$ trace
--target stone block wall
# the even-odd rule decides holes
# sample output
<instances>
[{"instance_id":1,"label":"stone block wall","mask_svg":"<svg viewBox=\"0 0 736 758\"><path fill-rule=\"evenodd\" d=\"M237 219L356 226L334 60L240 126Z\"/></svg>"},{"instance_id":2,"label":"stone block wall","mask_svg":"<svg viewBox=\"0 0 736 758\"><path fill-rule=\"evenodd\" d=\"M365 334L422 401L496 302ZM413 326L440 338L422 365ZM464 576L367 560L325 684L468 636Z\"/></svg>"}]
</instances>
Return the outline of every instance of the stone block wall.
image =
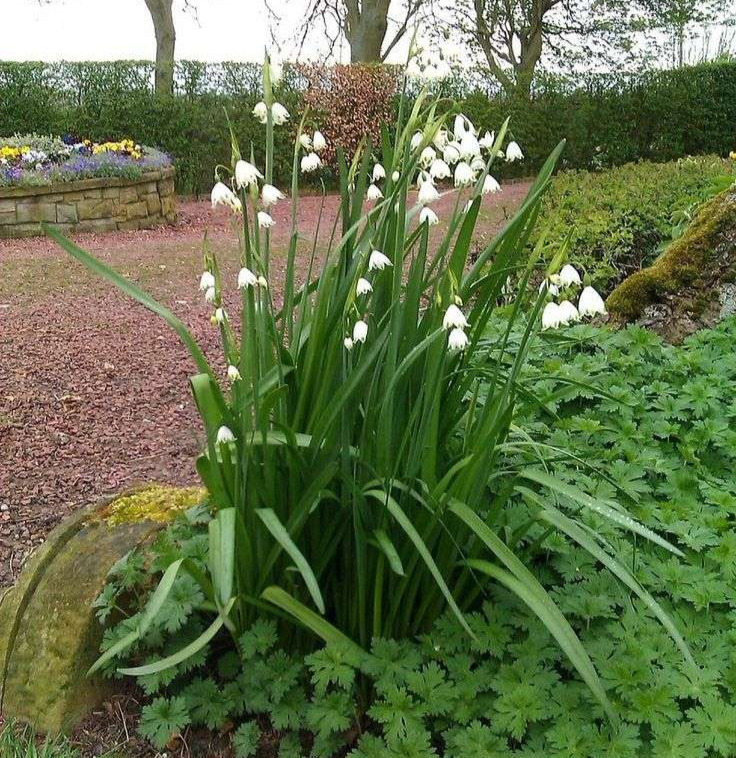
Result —
<instances>
[{"instance_id":1,"label":"stone block wall","mask_svg":"<svg viewBox=\"0 0 736 758\"><path fill-rule=\"evenodd\" d=\"M136 230L166 223L174 223L176 219L174 181L174 167L144 174L136 180L117 178L97 178L73 181L38 187L0 187L0 239L42 235L41 222L48 222L63 231L85 231L102 232L120 230Z\"/></svg>"}]
</instances>

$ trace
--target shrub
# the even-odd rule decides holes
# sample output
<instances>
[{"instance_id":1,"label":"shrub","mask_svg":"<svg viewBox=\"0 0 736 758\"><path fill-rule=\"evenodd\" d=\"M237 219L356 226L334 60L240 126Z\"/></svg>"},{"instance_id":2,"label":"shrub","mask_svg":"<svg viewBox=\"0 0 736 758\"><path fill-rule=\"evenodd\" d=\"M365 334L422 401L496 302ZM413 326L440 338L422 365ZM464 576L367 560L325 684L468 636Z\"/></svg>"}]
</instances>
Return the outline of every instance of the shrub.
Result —
<instances>
[{"instance_id":1,"label":"shrub","mask_svg":"<svg viewBox=\"0 0 736 758\"><path fill-rule=\"evenodd\" d=\"M705 156L697 159L685 159L663 164L644 162L601 171L570 171L557 174L544 201L539 228L546 231L555 251L564 245L567 257L583 268L597 287L609 291L619 282L634 272L650 264L672 238L679 235L700 204L724 187L720 178L734 170L734 162L713 156Z\"/></svg>"}]
</instances>

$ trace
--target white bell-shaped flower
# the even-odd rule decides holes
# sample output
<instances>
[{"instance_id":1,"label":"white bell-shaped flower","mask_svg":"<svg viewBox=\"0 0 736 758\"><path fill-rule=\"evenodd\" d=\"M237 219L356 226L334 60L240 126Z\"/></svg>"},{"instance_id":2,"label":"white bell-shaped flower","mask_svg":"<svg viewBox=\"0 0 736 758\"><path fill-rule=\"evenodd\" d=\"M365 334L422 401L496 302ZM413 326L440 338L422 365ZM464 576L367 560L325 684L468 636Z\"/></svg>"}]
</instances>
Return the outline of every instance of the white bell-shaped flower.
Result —
<instances>
[{"instance_id":1,"label":"white bell-shaped flower","mask_svg":"<svg viewBox=\"0 0 736 758\"><path fill-rule=\"evenodd\" d=\"M224 324L227 320L227 313L223 307L219 307L215 310L214 317L214 321L218 324Z\"/></svg>"},{"instance_id":2,"label":"white bell-shaped flower","mask_svg":"<svg viewBox=\"0 0 736 758\"><path fill-rule=\"evenodd\" d=\"M361 296L372 292L373 288L369 280L362 277L358 279L356 286L356 295Z\"/></svg>"},{"instance_id":3,"label":"white bell-shaped flower","mask_svg":"<svg viewBox=\"0 0 736 758\"><path fill-rule=\"evenodd\" d=\"M484 150L490 151L493 147L495 140L495 132L486 131L484 135L479 139L479 144Z\"/></svg>"},{"instance_id":4,"label":"white bell-shaped flower","mask_svg":"<svg viewBox=\"0 0 736 758\"><path fill-rule=\"evenodd\" d=\"M559 304L558 311L560 324L567 324L579 321L580 319L580 315L578 310L574 304L568 300L564 300Z\"/></svg>"},{"instance_id":5,"label":"white bell-shaped flower","mask_svg":"<svg viewBox=\"0 0 736 758\"><path fill-rule=\"evenodd\" d=\"M228 186L221 182L217 182L214 186L211 193L211 202L213 208L219 205L226 205L236 212L241 210L242 206L240 201L232 190Z\"/></svg>"},{"instance_id":6,"label":"white bell-shaped flower","mask_svg":"<svg viewBox=\"0 0 736 758\"><path fill-rule=\"evenodd\" d=\"M280 200L285 198L284 194L274 186L270 184L263 185L261 197L263 205L267 208L275 205Z\"/></svg>"},{"instance_id":7,"label":"white bell-shaped flower","mask_svg":"<svg viewBox=\"0 0 736 758\"><path fill-rule=\"evenodd\" d=\"M416 150L421 145L423 140L423 136L422 132L418 131L413 134L410 145L412 151Z\"/></svg>"},{"instance_id":8,"label":"white bell-shaped flower","mask_svg":"<svg viewBox=\"0 0 736 758\"><path fill-rule=\"evenodd\" d=\"M327 142L324 136L318 129L314 134L312 140L312 147L314 151L319 152L323 151L327 146Z\"/></svg>"},{"instance_id":9,"label":"white bell-shaped flower","mask_svg":"<svg viewBox=\"0 0 736 758\"><path fill-rule=\"evenodd\" d=\"M386 178L386 172L384 168L381 163L376 163L373 168L372 177L372 181L375 183L382 180Z\"/></svg>"},{"instance_id":10,"label":"white bell-shaped flower","mask_svg":"<svg viewBox=\"0 0 736 758\"><path fill-rule=\"evenodd\" d=\"M319 155L315 152L311 152L301 158L301 171L304 173L309 173L319 169L321 162Z\"/></svg>"},{"instance_id":11,"label":"white bell-shaped flower","mask_svg":"<svg viewBox=\"0 0 736 758\"><path fill-rule=\"evenodd\" d=\"M382 252L378 250L373 250L370 255L369 259L368 268L369 271L378 270L382 270L388 266L392 266L391 260Z\"/></svg>"},{"instance_id":12,"label":"white bell-shaped flower","mask_svg":"<svg viewBox=\"0 0 736 758\"><path fill-rule=\"evenodd\" d=\"M366 340L368 332L368 324L362 320L358 320L355 324L353 328L353 332L352 336L353 342L359 342L364 343Z\"/></svg>"},{"instance_id":13,"label":"white bell-shaped flower","mask_svg":"<svg viewBox=\"0 0 736 758\"><path fill-rule=\"evenodd\" d=\"M570 264L567 264L560 270L559 275L560 283L562 287L567 287L579 285L582 283L581 278L577 270Z\"/></svg>"},{"instance_id":14,"label":"white bell-shaped flower","mask_svg":"<svg viewBox=\"0 0 736 758\"><path fill-rule=\"evenodd\" d=\"M442 159L436 158L431 164L429 168L430 177L435 180L441 180L446 179L452 176L452 172L448 164Z\"/></svg>"},{"instance_id":15,"label":"white bell-shaped flower","mask_svg":"<svg viewBox=\"0 0 736 758\"><path fill-rule=\"evenodd\" d=\"M471 167L466 162L462 161L457 164L455 168L454 179L455 187L465 187L471 185L475 179L475 175Z\"/></svg>"},{"instance_id":16,"label":"white bell-shaped flower","mask_svg":"<svg viewBox=\"0 0 736 758\"><path fill-rule=\"evenodd\" d=\"M421 183L418 194L418 202L422 205L427 205L435 201L440 197L439 193L430 178Z\"/></svg>"},{"instance_id":17,"label":"white bell-shaped flower","mask_svg":"<svg viewBox=\"0 0 736 758\"><path fill-rule=\"evenodd\" d=\"M448 132L444 129L440 129L437 133L433 139L433 143L437 150L443 151L449 141L449 137Z\"/></svg>"},{"instance_id":18,"label":"white bell-shaped flower","mask_svg":"<svg viewBox=\"0 0 736 758\"><path fill-rule=\"evenodd\" d=\"M460 152L463 159L468 161L480 155L480 146L478 140L472 133L469 132L465 134L460 142Z\"/></svg>"},{"instance_id":19,"label":"white bell-shaped flower","mask_svg":"<svg viewBox=\"0 0 736 758\"><path fill-rule=\"evenodd\" d=\"M253 184L257 184L258 179L262 179L264 175L252 164L242 159L237 161L235 169L235 178L236 186L240 189L247 187Z\"/></svg>"},{"instance_id":20,"label":"white bell-shaped flower","mask_svg":"<svg viewBox=\"0 0 736 758\"><path fill-rule=\"evenodd\" d=\"M498 181L492 176L489 173L485 178L483 182L482 189L482 194L492 194L501 191L501 187Z\"/></svg>"},{"instance_id":21,"label":"white bell-shaped flower","mask_svg":"<svg viewBox=\"0 0 736 758\"><path fill-rule=\"evenodd\" d=\"M460 144L456 142L451 142L443 149L443 160L449 165L454 165L461 159Z\"/></svg>"},{"instance_id":22,"label":"white bell-shaped flower","mask_svg":"<svg viewBox=\"0 0 736 758\"><path fill-rule=\"evenodd\" d=\"M343 341L344 347L349 351L353 349L354 344L353 340L350 336L346 336Z\"/></svg>"},{"instance_id":23,"label":"white bell-shaped flower","mask_svg":"<svg viewBox=\"0 0 736 758\"><path fill-rule=\"evenodd\" d=\"M224 425L219 427L216 437L216 443L219 445L231 443L235 441L235 437L233 433L227 426Z\"/></svg>"},{"instance_id":24,"label":"white bell-shaped flower","mask_svg":"<svg viewBox=\"0 0 736 758\"><path fill-rule=\"evenodd\" d=\"M262 102L257 103L253 109L253 114L261 123L266 124L268 116L268 108L265 102L261 101Z\"/></svg>"},{"instance_id":25,"label":"white bell-shaped flower","mask_svg":"<svg viewBox=\"0 0 736 758\"><path fill-rule=\"evenodd\" d=\"M545 307L542 314L542 329L558 328L561 322L560 317L559 306L554 302L548 302Z\"/></svg>"},{"instance_id":26,"label":"white bell-shaped flower","mask_svg":"<svg viewBox=\"0 0 736 758\"><path fill-rule=\"evenodd\" d=\"M206 291L207 289L214 288L216 284L215 276L208 270L202 273L200 280L199 287L200 291Z\"/></svg>"},{"instance_id":27,"label":"white bell-shaped flower","mask_svg":"<svg viewBox=\"0 0 736 758\"><path fill-rule=\"evenodd\" d=\"M214 303L216 299L216 290L214 286L205 289L204 299L208 303Z\"/></svg>"},{"instance_id":28,"label":"white bell-shaped flower","mask_svg":"<svg viewBox=\"0 0 736 758\"><path fill-rule=\"evenodd\" d=\"M431 226L436 224L440 221L437 215L430 207L425 207L421 210L419 218L420 224L427 222Z\"/></svg>"},{"instance_id":29,"label":"white bell-shaped flower","mask_svg":"<svg viewBox=\"0 0 736 758\"><path fill-rule=\"evenodd\" d=\"M420 165L426 169L429 168L436 157L436 151L430 146L426 146L422 151L419 159Z\"/></svg>"},{"instance_id":30,"label":"white bell-shaped flower","mask_svg":"<svg viewBox=\"0 0 736 758\"><path fill-rule=\"evenodd\" d=\"M448 340L448 349L451 351L462 351L466 349L469 343L469 340L465 332L460 328L455 328L449 333Z\"/></svg>"},{"instance_id":31,"label":"white bell-shaped flower","mask_svg":"<svg viewBox=\"0 0 736 758\"><path fill-rule=\"evenodd\" d=\"M375 201L379 200L383 198L383 194L378 186L373 182L369 187L366 193L366 198L370 201Z\"/></svg>"},{"instance_id":32,"label":"white bell-shaped flower","mask_svg":"<svg viewBox=\"0 0 736 758\"><path fill-rule=\"evenodd\" d=\"M305 133L301 133L299 136L299 142L300 146L306 150L312 150L312 139L309 135Z\"/></svg>"},{"instance_id":33,"label":"white bell-shaped flower","mask_svg":"<svg viewBox=\"0 0 736 758\"><path fill-rule=\"evenodd\" d=\"M271 215L264 211L259 211L257 215L258 227L268 229L274 227L275 221Z\"/></svg>"},{"instance_id":34,"label":"white bell-shaped flower","mask_svg":"<svg viewBox=\"0 0 736 758\"><path fill-rule=\"evenodd\" d=\"M232 382L238 381L242 379L239 369L232 364L228 366L227 373L228 379Z\"/></svg>"},{"instance_id":35,"label":"white bell-shaped flower","mask_svg":"<svg viewBox=\"0 0 736 758\"><path fill-rule=\"evenodd\" d=\"M258 282L258 278L255 273L245 266L239 270L237 281L237 285L240 290L248 287L255 287Z\"/></svg>"},{"instance_id":36,"label":"white bell-shaped flower","mask_svg":"<svg viewBox=\"0 0 736 758\"><path fill-rule=\"evenodd\" d=\"M604 315L607 313L603 299L597 291L591 286L586 286L583 290L580 296L578 306L578 310L581 316L587 316Z\"/></svg>"},{"instance_id":37,"label":"white bell-shaped flower","mask_svg":"<svg viewBox=\"0 0 736 758\"><path fill-rule=\"evenodd\" d=\"M507 162L514 162L518 160L523 160L524 156L522 151L520 147L516 141L511 141L508 145L506 149L505 157Z\"/></svg>"},{"instance_id":38,"label":"white bell-shaped flower","mask_svg":"<svg viewBox=\"0 0 736 758\"><path fill-rule=\"evenodd\" d=\"M272 109L272 118L274 125L279 126L285 124L289 120L290 116L289 112L284 106L277 102L274 102Z\"/></svg>"},{"instance_id":39,"label":"white bell-shaped flower","mask_svg":"<svg viewBox=\"0 0 736 758\"><path fill-rule=\"evenodd\" d=\"M451 304L446 311L443 318L443 329L459 328L463 329L470 326L466 319L464 314L456 304Z\"/></svg>"},{"instance_id":40,"label":"white bell-shaped flower","mask_svg":"<svg viewBox=\"0 0 736 758\"><path fill-rule=\"evenodd\" d=\"M401 176L400 172L398 170L394 170L392 173L392 177L391 177L393 182L396 183L400 180Z\"/></svg>"}]
</instances>

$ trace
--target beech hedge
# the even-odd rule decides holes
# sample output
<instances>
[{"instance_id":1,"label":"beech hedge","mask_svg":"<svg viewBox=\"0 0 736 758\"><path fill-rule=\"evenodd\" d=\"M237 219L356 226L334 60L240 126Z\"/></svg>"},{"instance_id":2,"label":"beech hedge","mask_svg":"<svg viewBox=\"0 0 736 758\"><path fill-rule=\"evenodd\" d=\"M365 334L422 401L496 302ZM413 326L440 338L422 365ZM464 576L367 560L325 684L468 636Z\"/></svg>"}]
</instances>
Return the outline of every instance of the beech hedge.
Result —
<instances>
[{"instance_id":1,"label":"beech hedge","mask_svg":"<svg viewBox=\"0 0 736 758\"><path fill-rule=\"evenodd\" d=\"M461 100L463 110L481 129L496 129L507 115L512 116L511 133L524 149L527 161L500 169L501 175L533 174L561 138L568 138L562 167L590 170L644 159L657 162L703 153L726 155L736 148L736 61L723 61L668 71L650 72L638 75L612 74L587 76L570 82L559 78L539 79L531 101L498 95L474 75L441 83L442 93ZM169 152L177 163L179 192L196 194L209 192L214 164L229 162L230 141L224 112L228 112L241 146L259 145L260 124L251 116L252 107L260 98L260 65L245 63L210 64L183 60L176 64L176 91L173 97L159 98L152 93L153 64L144 60L95 63L34 63L0 62L0 136L21 132L74 134L96 140L118 139L127 136ZM294 114L299 114L310 84L303 68L289 67L277 97ZM277 180L289 175L292 157L293 122L290 128L279 130L274 160ZM357 68L358 86L370 88L371 77ZM372 93L366 88L366 102Z\"/></svg>"}]
</instances>

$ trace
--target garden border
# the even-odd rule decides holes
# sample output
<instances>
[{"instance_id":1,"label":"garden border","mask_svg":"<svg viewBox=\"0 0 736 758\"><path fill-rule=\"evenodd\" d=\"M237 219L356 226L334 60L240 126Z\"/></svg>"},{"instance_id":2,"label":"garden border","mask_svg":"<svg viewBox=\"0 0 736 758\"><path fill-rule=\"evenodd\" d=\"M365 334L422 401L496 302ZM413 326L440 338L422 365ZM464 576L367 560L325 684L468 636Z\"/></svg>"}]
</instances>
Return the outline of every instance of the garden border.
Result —
<instances>
[{"instance_id":1,"label":"garden border","mask_svg":"<svg viewBox=\"0 0 736 758\"><path fill-rule=\"evenodd\" d=\"M117 177L104 177L78 180L41 186L16 186L0 188L0 238L17 238L44 234L40 224L44 222L64 231L98 232L136 230L176 221L174 180L175 168L168 167L160 170L147 172L136 179Z\"/></svg>"}]
</instances>

